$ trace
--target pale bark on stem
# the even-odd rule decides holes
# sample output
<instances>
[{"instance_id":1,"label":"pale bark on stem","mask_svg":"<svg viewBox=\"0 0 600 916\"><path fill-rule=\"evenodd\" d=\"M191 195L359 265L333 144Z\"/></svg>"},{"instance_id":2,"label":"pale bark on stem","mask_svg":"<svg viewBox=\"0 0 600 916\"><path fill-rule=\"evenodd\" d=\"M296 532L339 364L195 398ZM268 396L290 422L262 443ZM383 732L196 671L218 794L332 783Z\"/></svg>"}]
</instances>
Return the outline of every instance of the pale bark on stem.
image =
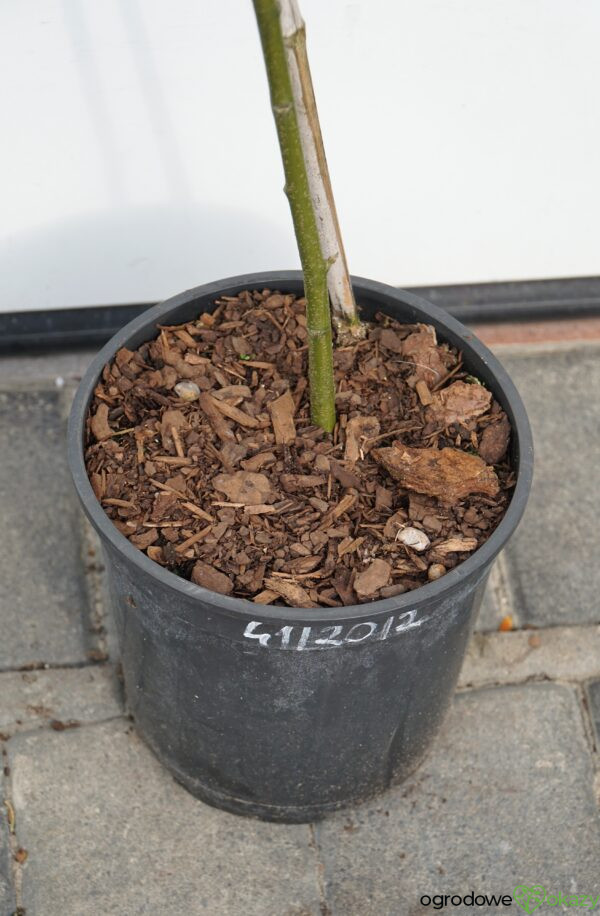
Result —
<instances>
[{"instance_id":1,"label":"pale bark on stem","mask_svg":"<svg viewBox=\"0 0 600 916\"><path fill-rule=\"evenodd\" d=\"M322 253L328 263L328 286L331 302L333 318L338 330L350 330L358 333L361 327L352 288L331 185L307 54L305 25L299 10L296 0L279 0L281 24L304 157L306 165L311 196L316 217Z\"/></svg>"},{"instance_id":2,"label":"pale bark on stem","mask_svg":"<svg viewBox=\"0 0 600 916\"><path fill-rule=\"evenodd\" d=\"M270 91L272 108L278 135L286 181L285 189L289 202L303 271L306 300L311 411L312 421L329 433L335 425L335 392L333 368L332 330L327 283L327 262L322 251L302 146L287 57L281 26L279 3L275 0L253 0L262 45Z\"/></svg>"}]
</instances>

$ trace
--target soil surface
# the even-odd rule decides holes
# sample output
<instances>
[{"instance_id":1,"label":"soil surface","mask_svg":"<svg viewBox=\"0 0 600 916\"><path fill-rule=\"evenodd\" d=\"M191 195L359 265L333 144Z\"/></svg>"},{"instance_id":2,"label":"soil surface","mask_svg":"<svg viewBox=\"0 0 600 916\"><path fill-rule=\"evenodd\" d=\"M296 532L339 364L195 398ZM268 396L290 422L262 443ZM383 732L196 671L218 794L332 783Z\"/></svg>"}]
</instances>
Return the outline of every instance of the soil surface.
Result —
<instances>
[{"instance_id":1,"label":"soil surface","mask_svg":"<svg viewBox=\"0 0 600 916\"><path fill-rule=\"evenodd\" d=\"M506 511L515 479L507 454L511 428L505 414L486 388L462 368L461 353L436 339L435 329L427 325L404 325L380 313L368 327L367 338L335 350L337 426L330 436L311 424L307 382L307 336L304 299L263 289L217 300L215 312L178 326L160 327L158 338L133 351L123 348L103 371L87 420L86 461L91 484L107 515L122 534L157 563L210 590L261 603L305 607L349 605L396 595L438 578L465 559L489 537Z\"/></svg>"}]
</instances>

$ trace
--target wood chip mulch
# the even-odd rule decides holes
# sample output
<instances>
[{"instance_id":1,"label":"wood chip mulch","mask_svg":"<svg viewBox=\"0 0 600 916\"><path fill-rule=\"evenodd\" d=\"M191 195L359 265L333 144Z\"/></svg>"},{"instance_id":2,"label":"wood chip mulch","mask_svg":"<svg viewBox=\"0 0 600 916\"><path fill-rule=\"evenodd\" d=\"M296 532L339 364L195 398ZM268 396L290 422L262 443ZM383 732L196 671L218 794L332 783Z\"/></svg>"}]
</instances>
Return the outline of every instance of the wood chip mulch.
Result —
<instances>
[{"instance_id":1,"label":"wood chip mulch","mask_svg":"<svg viewBox=\"0 0 600 916\"><path fill-rule=\"evenodd\" d=\"M156 563L213 591L261 603L308 607L349 605L397 595L440 577L466 558L488 538L506 511L515 477L506 454L511 430L505 414L487 389L463 369L460 352L436 340L435 329L426 325L403 325L380 313L368 327L367 338L335 350L337 424L332 436L311 425L307 385L307 336L304 299L263 289L217 300L215 311L183 325L159 328L159 337L134 351L123 348L103 371L87 420L86 464L95 495L118 530Z\"/></svg>"}]
</instances>

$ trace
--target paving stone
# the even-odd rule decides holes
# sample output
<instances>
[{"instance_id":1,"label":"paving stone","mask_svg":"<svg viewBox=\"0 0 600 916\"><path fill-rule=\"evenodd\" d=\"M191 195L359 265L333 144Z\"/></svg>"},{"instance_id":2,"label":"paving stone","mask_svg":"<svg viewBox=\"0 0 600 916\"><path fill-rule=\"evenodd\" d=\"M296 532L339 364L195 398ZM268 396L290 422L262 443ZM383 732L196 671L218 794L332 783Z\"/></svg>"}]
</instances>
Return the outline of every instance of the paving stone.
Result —
<instances>
[{"instance_id":1,"label":"paving stone","mask_svg":"<svg viewBox=\"0 0 600 916\"><path fill-rule=\"evenodd\" d=\"M6 810L3 804L0 803L0 912L1 916L5 916L14 912L16 905L13 890L12 873L12 861L9 846L9 836ZM0 800L4 799L4 786L3 782L4 778L0 769Z\"/></svg>"},{"instance_id":2,"label":"paving stone","mask_svg":"<svg viewBox=\"0 0 600 916\"><path fill-rule=\"evenodd\" d=\"M273 825L220 812L201 803L174 782L124 720L59 733L44 731L18 736L8 743L19 841L29 852L23 884L23 900L27 913L43 916L135 916L216 914L230 916L321 916L316 858L309 827Z\"/></svg>"},{"instance_id":3,"label":"paving stone","mask_svg":"<svg viewBox=\"0 0 600 916\"><path fill-rule=\"evenodd\" d=\"M484 594L475 627L475 632L485 632L494 630L498 628L500 610L491 580L489 580Z\"/></svg>"},{"instance_id":4,"label":"paving stone","mask_svg":"<svg viewBox=\"0 0 600 916\"><path fill-rule=\"evenodd\" d=\"M503 619L509 614L512 619L514 628L517 629L521 625L518 610L514 607L505 556L502 551L495 562L490 574L475 628L475 632L497 632Z\"/></svg>"},{"instance_id":5,"label":"paving stone","mask_svg":"<svg viewBox=\"0 0 600 916\"><path fill-rule=\"evenodd\" d=\"M600 752L600 680L596 680L587 686L588 701L595 734L596 750Z\"/></svg>"},{"instance_id":6,"label":"paving stone","mask_svg":"<svg viewBox=\"0 0 600 916\"><path fill-rule=\"evenodd\" d=\"M67 384L75 384L83 375L99 348L95 349L70 350L13 355L4 355L0 357L0 385L12 385L23 382L27 383L43 381L51 381L54 385L58 379L58 385Z\"/></svg>"},{"instance_id":7,"label":"paving stone","mask_svg":"<svg viewBox=\"0 0 600 916\"><path fill-rule=\"evenodd\" d=\"M0 555L0 616L2 620L2 638L0 642L0 669L13 668L34 661L63 664L85 660L83 617L87 603L80 549L80 518L66 463L65 424L58 391L17 391L0 391L0 504L2 508L2 551Z\"/></svg>"},{"instance_id":8,"label":"paving stone","mask_svg":"<svg viewBox=\"0 0 600 916\"><path fill-rule=\"evenodd\" d=\"M540 626L600 622L600 583L597 556L598 532L598 493L600 489L600 399L596 394L600 389L600 353L594 346L542 353L501 357L525 401L533 429L535 448L535 475L531 499L524 519L507 549L508 562L513 582L516 603L522 622Z\"/></svg>"},{"instance_id":9,"label":"paving stone","mask_svg":"<svg viewBox=\"0 0 600 916\"><path fill-rule=\"evenodd\" d=\"M475 634L469 645L459 680L459 686L486 686L494 684L519 683L529 679L581 681L600 676L600 625L577 627L556 627L543 630L522 630L503 633ZM598 700L600 713L600 695Z\"/></svg>"},{"instance_id":10,"label":"paving stone","mask_svg":"<svg viewBox=\"0 0 600 916\"><path fill-rule=\"evenodd\" d=\"M503 610L500 598L500 581L499 562L498 559L492 568L484 594L476 623L474 628L476 632L484 632L497 631L503 615Z\"/></svg>"},{"instance_id":11,"label":"paving stone","mask_svg":"<svg viewBox=\"0 0 600 916\"><path fill-rule=\"evenodd\" d=\"M92 722L119 716L122 712L121 690L112 666L88 666L77 669L58 669L0 673L0 732L11 734L47 724L51 721L68 722Z\"/></svg>"},{"instance_id":12,"label":"paving stone","mask_svg":"<svg viewBox=\"0 0 600 916\"><path fill-rule=\"evenodd\" d=\"M483 893L511 894L518 884L541 884L551 893L600 893L598 866L600 859L600 820L594 796L591 759L573 689L544 683L469 692L459 695L429 758L411 779L379 799L347 813L341 812L317 826L317 839L324 870L326 898L334 914L349 916L414 916L435 911L420 905L421 895ZM452 913L474 913L473 907L451 907ZM490 904L485 913L508 912Z\"/></svg>"}]
</instances>

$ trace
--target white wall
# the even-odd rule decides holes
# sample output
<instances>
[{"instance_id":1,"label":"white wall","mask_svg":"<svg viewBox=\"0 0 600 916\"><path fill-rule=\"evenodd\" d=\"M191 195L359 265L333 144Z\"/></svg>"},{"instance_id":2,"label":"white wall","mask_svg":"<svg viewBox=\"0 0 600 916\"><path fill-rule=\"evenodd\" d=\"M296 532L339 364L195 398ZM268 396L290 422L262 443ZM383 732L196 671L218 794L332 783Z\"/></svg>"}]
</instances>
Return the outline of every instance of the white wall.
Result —
<instances>
[{"instance_id":1,"label":"white wall","mask_svg":"<svg viewBox=\"0 0 600 916\"><path fill-rule=\"evenodd\" d=\"M298 265L250 0L4 0L0 7L0 56L1 100L0 309L8 310L152 300L208 280L252 270ZM600 4L595 0L302 0L321 118L350 266L354 273L405 285L596 274L600 271L596 224L600 210L599 178Z\"/></svg>"}]
</instances>

